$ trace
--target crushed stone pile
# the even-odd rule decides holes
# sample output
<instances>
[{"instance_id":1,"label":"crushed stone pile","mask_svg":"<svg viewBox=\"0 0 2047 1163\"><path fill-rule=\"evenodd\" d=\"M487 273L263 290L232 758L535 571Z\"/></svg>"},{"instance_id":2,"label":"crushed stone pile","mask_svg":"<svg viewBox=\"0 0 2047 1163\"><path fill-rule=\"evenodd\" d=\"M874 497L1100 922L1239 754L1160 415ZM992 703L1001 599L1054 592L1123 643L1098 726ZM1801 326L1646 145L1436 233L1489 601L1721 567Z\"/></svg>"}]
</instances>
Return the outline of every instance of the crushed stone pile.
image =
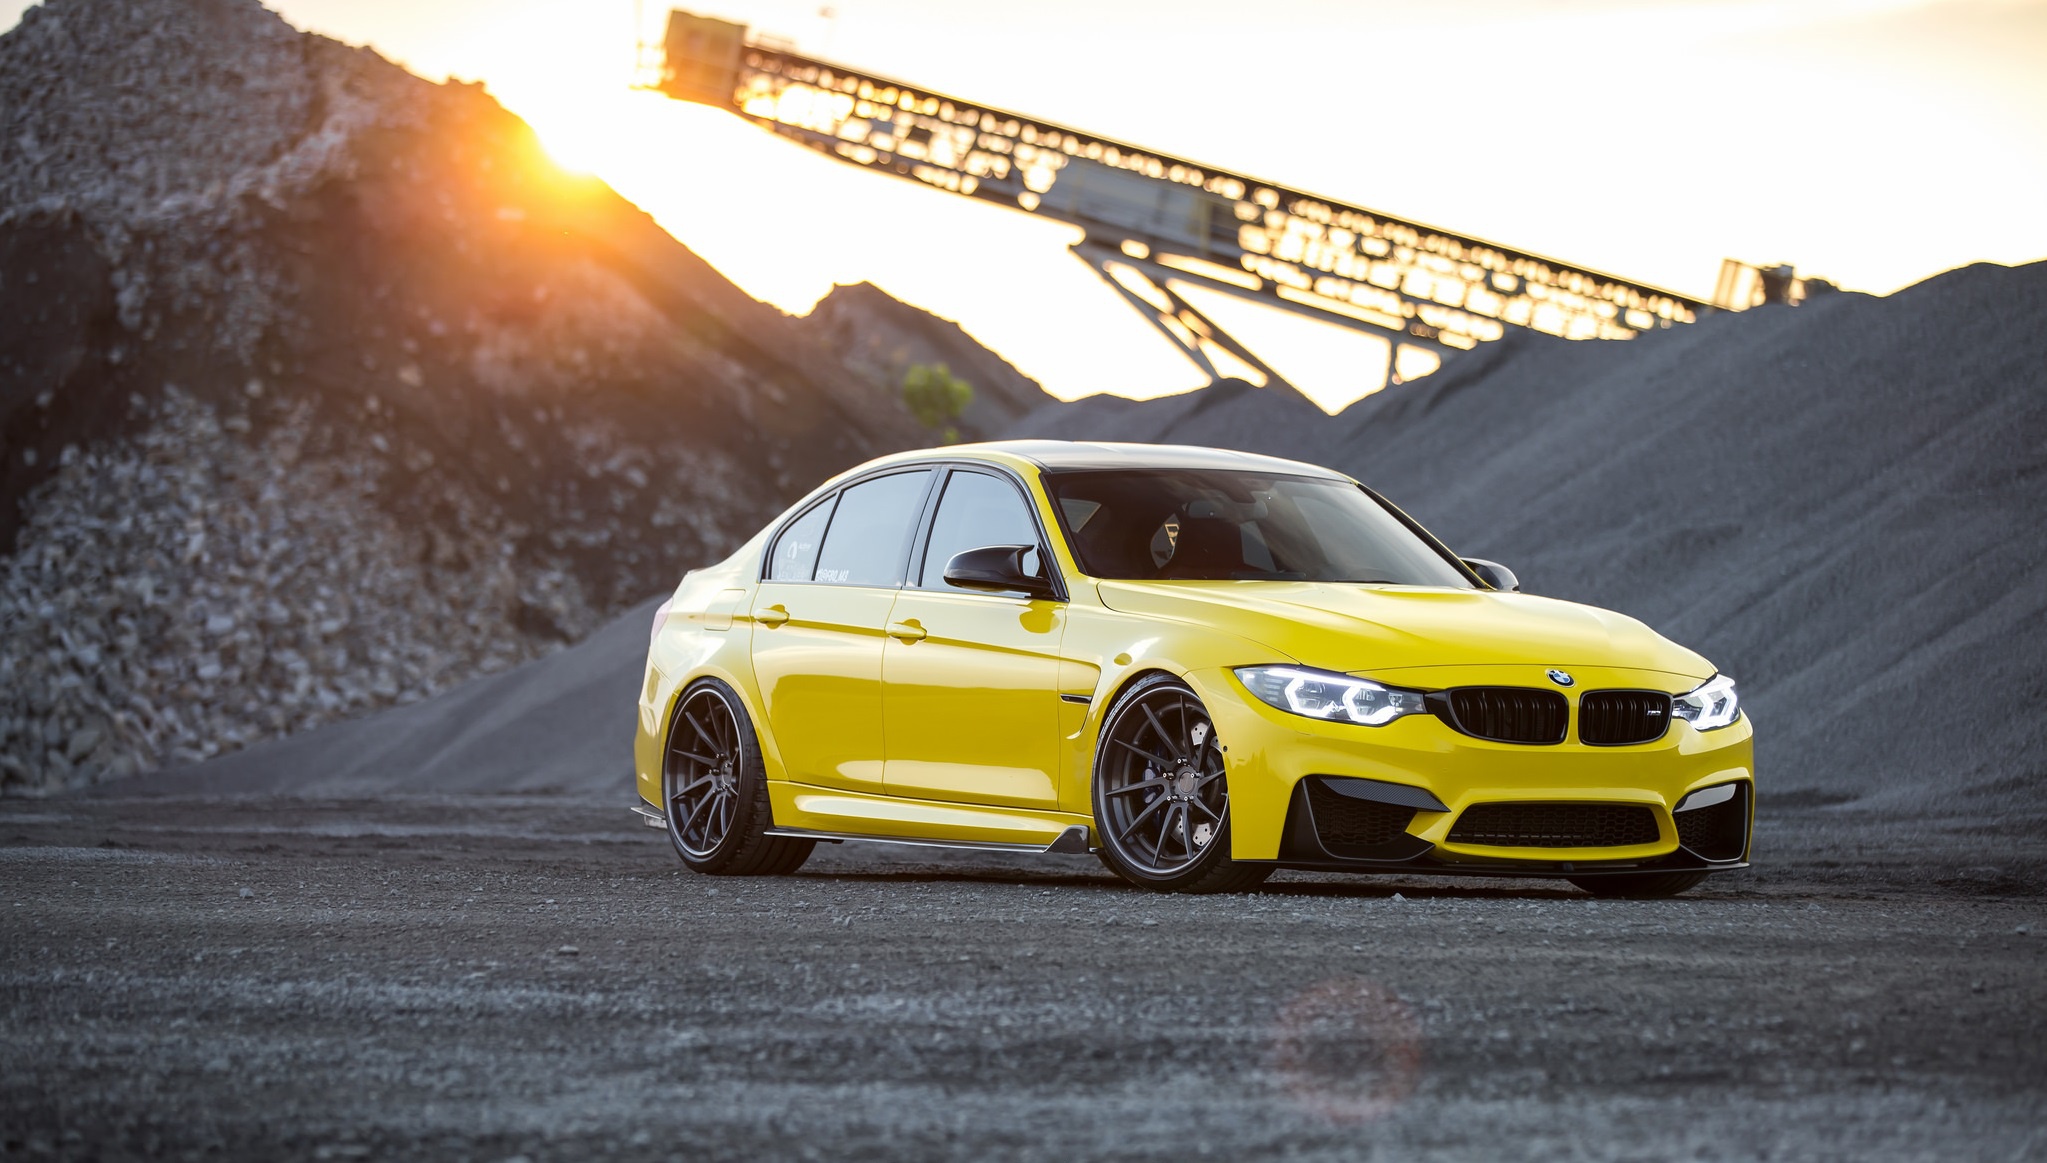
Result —
<instances>
[{"instance_id":1,"label":"crushed stone pile","mask_svg":"<svg viewBox=\"0 0 2047 1163\"><path fill-rule=\"evenodd\" d=\"M198 765L110 786L116 794L242 795L247 794L352 795L526 791L577 791L606 796L623 807L632 793L634 718L648 636L658 598L636 606L578 644L509 672L476 679L430 700L272 740Z\"/></svg>"},{"instance_id":2,"label":"crushed stone pile","mask_svg":"<svg viewBox=\"0 0 2047 1163\"><path fill-rule=\"evenodd\" d=\"M405 527L381 505L378 460L308 457L311 409L302 404L254 443L236 438L209 406L173 390L156 403L152 425L134 439L72 456L34 511L21 553L0 562L0 623L9 627L4 656L9 745L0 752L0 769L21 784L86 771L118 777L165 765L189 764L249 743L388 705L417 701L474 675L508 669L530 656L525 641L500 622L506 608L543 608L566 625L597 621L569 576L512 568L513 545L491 511L463 508L466 498L451 490L448 518L434 528Z\"/></svg>"},{"instance_id":3,"label":"crushed stone pile","mask_svg":"<svg viewBox=\"0 0 2047 1163\"><path fill-rule=\"evenodd\" d=\"M986 348L957 325L899 301L869 282L835 286L806 319L851 365L876 382L899 386L913 364L941 364L973 386L973 396L956 426L962 440L990 439L1049 401L1041 386L998 354Z\"/></svg>"},{"instance_id":4,"label":"crushed stone pile","mask_svg":"<svg viewBox=\"0 0 2047 1163\"><path fill-rule=\"evenodd\" d=\"M1047 407L1018 424L1009 435L1208 444L1331 464L1378 489L1465 554L1508 563L1529 591L1619 609L1700 650L1738 680L1756 725L1761 804L1854 805L1874 810L2038 817L2047 802L2047 460L2047 262L2016 268L1980 265L1953 271L1884 299L1846 293L1706 320L1625 343L1570 343L1527 337L1450 362L1441 373L1367 398L1332 419L1294 395L1233 384L1147 403L1101 398Z\"/></svg>"},{"instance_id":5,"label":"crushed stone pile","mask_svg":"<svg viewBox=\"0 0 2047 1163\"><path fill-rule=\"evenodd\" d=\"M247 355L276 317L284 279L252 233L241 203L251 196L273 205L303 194L347 164L346 143L363 125L415 117L416 110L345 83L340 72L320 69L312 43L251 0L197 0L188 4L73 2L29 8L0 51L7 101L0 108L0 224L88 223L110 272L123 328L138 332L163 311L211 306L218 315L213 342Z\"/></svg>"},{"instance_id":6,"label":"crushed stone pile","mask_svg":"<svg viewBox=\"0 0 2047 1163\"><path fill-rule=\"evenodd\" d=\"M824 328L752 300L600 182L562 173L524 125L476 85L427 83L373 53L296 31L254 0L48 0L0 38L0 319L0 628L0 794L31 794L199 759L275 735L415 701L576 642L702 561L715 560L823 472L929 440L884 383ZM958 328L897 303L896 325L951 341Z\"/></svg>"}]
</instances>

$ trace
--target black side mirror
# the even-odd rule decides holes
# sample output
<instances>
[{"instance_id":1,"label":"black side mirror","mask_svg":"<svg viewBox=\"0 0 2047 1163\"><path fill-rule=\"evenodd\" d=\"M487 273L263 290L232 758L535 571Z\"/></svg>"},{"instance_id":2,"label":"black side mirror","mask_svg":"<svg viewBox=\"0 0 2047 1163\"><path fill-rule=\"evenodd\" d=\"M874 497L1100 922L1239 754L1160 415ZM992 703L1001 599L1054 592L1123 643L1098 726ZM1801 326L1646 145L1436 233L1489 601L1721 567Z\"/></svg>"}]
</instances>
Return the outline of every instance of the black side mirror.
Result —
<instances>
[{"instance_id":1,"label":"black side mirror","mask_svg":"<svg viewBox=\"0 0 2047 1163\"><path fill-rule=\"evenodd\" d=\"M1464 564L1468 567L1483 581L1494 590L1504 592L1521 592L1517 576L1508 568L1498 563L1482 559L1463 559Z\"/></svg>"},{"instance_id":2,"label":"black side mirror","mask_svg":"<svg viewBox=\"0 0 2047 1163\"><path fill-rule=\"evenodd\" d=\"M996 592L1022 592L1034 598L1054 597L1054 587L1044 575L1042 557L1036 545L999 545L966 550L955 555L947 562L943 577L947 584L966 589ZM1027 557L1036 568L1027 568Z\"/></svg>"}]
</instances>

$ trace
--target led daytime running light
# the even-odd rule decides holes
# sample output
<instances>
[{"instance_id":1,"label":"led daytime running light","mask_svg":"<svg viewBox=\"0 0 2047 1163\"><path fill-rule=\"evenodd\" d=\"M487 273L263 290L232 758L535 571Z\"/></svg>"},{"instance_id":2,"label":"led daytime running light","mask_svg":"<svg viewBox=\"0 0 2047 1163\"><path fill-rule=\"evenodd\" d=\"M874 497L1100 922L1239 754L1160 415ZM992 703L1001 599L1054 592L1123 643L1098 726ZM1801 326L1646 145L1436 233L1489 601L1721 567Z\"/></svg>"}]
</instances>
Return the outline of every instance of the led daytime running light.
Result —
<instances>
[{"instance_id":1,"label":"led daytime running light","mask_svg":"<svg viewBox=\"0 0 2047 1163\"><path fill-rule=\"evenodd\" d=\"M1676 716L1689 722L1695 730L1706 731L1728 727L1740 718L1739 700L1733 678L1717 674L1692 691L1674 698L1673 711Z\"/></svg>"},{"instance_id":2,"label":"led daytime running light","mask_svg":"<svg viewBox=\"0 0 2047 1163\"><path fill-rule=\"evenodd\" d=\"M1409 714L1425 712L1423 694L1341 674L1286 666L1237 667L1235 673L1249 692L1272 707L1305 717L1379 727Z\"/></svg>"}]
</instances>

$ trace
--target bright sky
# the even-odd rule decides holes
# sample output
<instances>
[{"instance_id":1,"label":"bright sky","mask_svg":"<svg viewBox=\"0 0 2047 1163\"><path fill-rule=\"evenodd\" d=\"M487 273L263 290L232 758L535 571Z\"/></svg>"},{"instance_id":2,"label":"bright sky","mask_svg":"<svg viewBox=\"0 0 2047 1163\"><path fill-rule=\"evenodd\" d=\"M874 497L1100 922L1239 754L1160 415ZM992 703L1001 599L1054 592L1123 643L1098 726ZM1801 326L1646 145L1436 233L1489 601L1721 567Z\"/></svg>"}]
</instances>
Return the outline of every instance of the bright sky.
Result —
<instances>
[{"instance_id":1,"label":"bright sky","mask_svg":"<svg viewBox=\"0 0 2047 1163\"><path fill-rule=\"evenodd\" d=\"M1267 0L1253 7L1221 0L1042 0L1028 5L881 0L802 0L698 0L694 8L795 40L799 49L946 93L1022 112L1705 298L1723 257L1785 262L1853 288L1884 293L1969 261L2027 262L2047 255L2047 0ZM1064 398L1105 391L1141 397L1195 387L1203 378L1065 248L1077 231L833 162L718 112L628 90L637 11L653 41L669 5L629 0L275 0L291 23L376 49L426 76L477 79L535 126L559 159L602 177L753 295L800 315L838 283L867 280L960 324ZM1222 321L1304 389L1342 398L1379 379L1384 346L1336 329L1245 306ZM0 0L0 22L10 27L25 3Z\"/></svg>"}]
</instances>

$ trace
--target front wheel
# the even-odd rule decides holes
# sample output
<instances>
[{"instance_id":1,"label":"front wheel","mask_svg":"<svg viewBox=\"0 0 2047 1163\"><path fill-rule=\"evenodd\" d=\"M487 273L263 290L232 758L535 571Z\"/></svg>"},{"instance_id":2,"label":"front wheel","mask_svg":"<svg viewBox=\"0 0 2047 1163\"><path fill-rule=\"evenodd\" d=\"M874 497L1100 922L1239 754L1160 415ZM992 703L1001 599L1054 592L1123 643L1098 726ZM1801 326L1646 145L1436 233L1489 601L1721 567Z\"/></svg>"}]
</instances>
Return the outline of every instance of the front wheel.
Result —
<instances>
[{"instance_id":1,"label":"front wheel","mask_svg":"<svg viewBox=\"0 0 2047 1163\"><path fill-rule=\"evenodd\" d=\"M1195 692L1174 677L1157 674L1134 683L1111 708L1102 726L1092 789L1094 813L1104 863L1128 882L1155 891L1195 893L1241 892L1253 889L1271 874L1271 866L1238 863L1230 860L1228 793L1223 755L1210 719Z\"/></svg>"},{"instance_id":2,"label":"front wheel","mask_svg":"<svg viewBox=\"0 0 2047 1163\"><path fill-rule=\"evenodd\" d=\"M1606 876L1570 878L1570 883L1596 897L1604 899L1657 899L1671 897L1682 893L1702 882L1708 874L1703 872L1618 874Z\"/></svg>"},{"instance_id":3,"label":"front wheel","mask_svg":"<svg viewBox=\"0 0 2047 1163\"><path fill-rule=\"evenodd\" d=\"M773 823L759 745L745 707L730 686L707 677L691 684L679 699L667 737L663 763L664 809L670 838L683 862L698 873L733 875L780 875L795 871L811 854L815 841L765 835Z\"/></svg>"}]
</instances>

